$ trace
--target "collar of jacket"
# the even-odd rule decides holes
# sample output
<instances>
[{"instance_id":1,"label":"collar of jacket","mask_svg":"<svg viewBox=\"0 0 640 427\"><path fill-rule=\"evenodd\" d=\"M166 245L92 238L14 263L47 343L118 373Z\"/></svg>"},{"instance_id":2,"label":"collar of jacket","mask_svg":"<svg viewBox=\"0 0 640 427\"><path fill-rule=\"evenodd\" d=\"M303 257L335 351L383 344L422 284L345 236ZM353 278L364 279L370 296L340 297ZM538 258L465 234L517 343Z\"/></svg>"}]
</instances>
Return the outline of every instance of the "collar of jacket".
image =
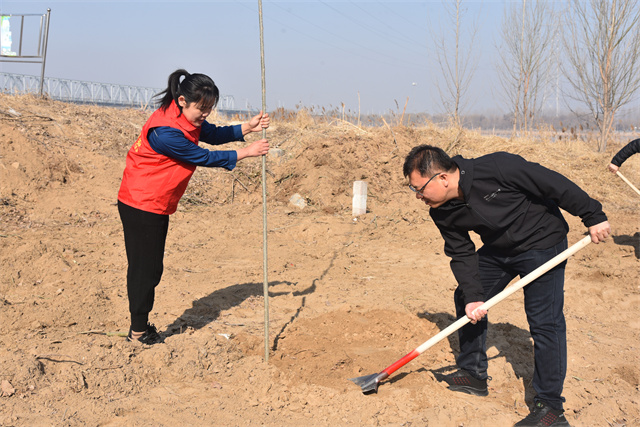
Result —
<instances>
[{"instance_id":1,"label":"collar of jacket","mask_svg":"<svg viewBox=\"0 0 640 427\"><path fill-rule=\"evenodd\" d=\"M464 200L456 199L450 200L438 208L436 209L455 209L462 205L466 205L466 202L471 199L469 198L473 181L474 169L472 159L465 159L459 155L451 158L458 167L460 175L458 186L462 189Z\"/></svg>"}]
</instances>

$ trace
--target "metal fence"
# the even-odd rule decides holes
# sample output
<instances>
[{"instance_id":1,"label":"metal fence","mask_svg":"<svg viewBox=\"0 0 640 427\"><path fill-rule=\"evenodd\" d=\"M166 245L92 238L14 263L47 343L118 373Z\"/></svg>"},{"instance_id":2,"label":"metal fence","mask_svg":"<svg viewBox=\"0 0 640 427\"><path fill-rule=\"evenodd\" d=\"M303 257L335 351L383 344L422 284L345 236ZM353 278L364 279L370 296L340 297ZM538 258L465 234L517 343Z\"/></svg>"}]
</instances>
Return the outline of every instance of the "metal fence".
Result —
<instances>
[{"instance_id":1,"label":"metal fence","mask_svg":"<svg viewBox=\"0 0 640 427\"><path fill-rule=\"evenodd\" d=\"M153 108L152 98L163 90L158 88L102 83L45 77L43 83L43 92L53 99L63 101L76 103L139 108ZM0 72L0 91L4 93L39 93L40 77L29 75ZM222 96L219 105L219 110L235 110L233 96Z\"/></svg>"}]
</instances>

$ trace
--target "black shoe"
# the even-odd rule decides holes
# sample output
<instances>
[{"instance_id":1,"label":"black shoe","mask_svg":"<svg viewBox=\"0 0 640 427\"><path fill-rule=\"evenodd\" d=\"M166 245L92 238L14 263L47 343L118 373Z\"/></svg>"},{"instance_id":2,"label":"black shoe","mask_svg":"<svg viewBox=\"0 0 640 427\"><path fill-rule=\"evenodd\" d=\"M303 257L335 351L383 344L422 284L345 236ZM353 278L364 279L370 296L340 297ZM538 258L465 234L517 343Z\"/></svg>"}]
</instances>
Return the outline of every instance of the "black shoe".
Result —
<instances>
[{"instance_id":1,"label":"black shoe","mask_svg":"<svg viewBox=\"0 0 640 427\"><path fill-rule=\"evenodd\" d=\"M538 426L542 427L551 426L561 426L570 427L570 425L566 419L562 410L553 409L544 402L543 401L536 402L529 415L515 425L514 427L523 427L527 426L534 427Z\"/></svg>"},{"instance_id":2,"label":"black shoe","mask_svg":"<svg viewBox=\"0 0 640 427\"><path fill-rule=\"evenodd\" d=\"M488 396L488 388L487 384L490 377L486 379L482 380L476 378L464 370L460 370L452 374L442 376L437 380L446 382L449 386L448 388L453 391L456 391L478 396Z\"/></svg>"},{"instance_id":3,"label":"black shoe","mask_svg":"<svg viewBox=\"0 0 640 427\"><path fill-rule=\"evenodd\" d=\"M164 342L164 341L158 332L155 326L151 324L147 324L147 328L143 334L140 338L136 340L132 338L132 330L130 329L129 333L126 339L130 342L137 341L144 344L151 345Z\"/></svg>"}]
</instances>

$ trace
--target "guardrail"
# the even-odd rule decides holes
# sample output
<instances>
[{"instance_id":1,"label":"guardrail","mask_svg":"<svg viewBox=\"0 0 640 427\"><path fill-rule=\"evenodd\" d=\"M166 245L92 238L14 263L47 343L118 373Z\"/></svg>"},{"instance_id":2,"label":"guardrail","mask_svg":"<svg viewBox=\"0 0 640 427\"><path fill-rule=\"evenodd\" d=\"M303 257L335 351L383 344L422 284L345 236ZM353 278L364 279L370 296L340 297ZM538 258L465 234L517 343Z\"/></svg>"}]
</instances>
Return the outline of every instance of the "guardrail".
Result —
<instances>
[{"instance_id":1,"label":"guardrail","mask_svg":"<svg viewBox=\"0 0 640 427\"><path fill-rule=\"evenodd\" d=\"M145 109L154 107L152 98L164 89L104 83L45 77L42 82L43 92L53 99L69 102L113 106L122 106ZM37 93L41 84L39 76L0 72L0 91L4 93ZM222 96L218 108L222 110L235 110L233 96Z\"/></svg>"}]
</instances>

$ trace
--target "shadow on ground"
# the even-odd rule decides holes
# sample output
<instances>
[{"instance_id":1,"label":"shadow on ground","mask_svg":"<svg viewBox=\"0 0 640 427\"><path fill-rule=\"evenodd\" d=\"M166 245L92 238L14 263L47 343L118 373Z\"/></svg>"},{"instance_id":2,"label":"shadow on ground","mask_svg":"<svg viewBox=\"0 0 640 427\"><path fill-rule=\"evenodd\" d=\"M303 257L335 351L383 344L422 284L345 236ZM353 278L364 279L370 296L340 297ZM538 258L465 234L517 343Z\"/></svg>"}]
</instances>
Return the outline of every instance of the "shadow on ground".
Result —
<instances>
[{"instance_id":1,"label":"shadow on ground","mask_svg":"<svg viewBox=\"0 0 640 427\"><path fill-rule=\"evenodd\" d=\"M640 259L640 232L636 232L633 236L627 235L613 236L613 240L616 244L625 246L629 246L633 247L636 259Z\"/></svg>"},{"instance_id":2,"label":"shadow on ground","mask_svg":"<svg viewBox=\"0 0 640 427\"><path fill-rule=\"evenodd\" d=\"M529 331L507 323L490 323L488 327L487 348L496 347L499 353L489 358L489 377L491 373L491 360L504 357L512 367L517 378L522 380L525 391L525 401L531 404L535 395L535 391L531 385L533 376L533 345L531 341L531 336ZM435 313L421 312L417 316L434 323L441 331L457 320L450 313ZM430 370L438 381L442 381L443 376L453 372L458 368L454 365L449 365ZM459 343L457 330L447 337L450 346L456 356L459 354Z\"/></svg>"},{"instance_id":3,"label":"shadow on ground","mask_svg":"<svg viewBox=\"0 0 640 427\"><path fill-rule=\"evenodd\" d=\"M192 307L186 310L169 325L164 335L166 337L182 333L188 328L201 329L218 318L221 312L240 305L246 300L253 297L263 296L263 283L258 283L254 282L234 285L215 291L208 295L192 302ZM316 287L315 282L306 289L302 291L280 292L269 292L269 298L274 298L285 295L304 296L314 292ZM297 283L277 281L269 284L269 288L284 285L296 288Z\"/></svg>"}]
</instances>

